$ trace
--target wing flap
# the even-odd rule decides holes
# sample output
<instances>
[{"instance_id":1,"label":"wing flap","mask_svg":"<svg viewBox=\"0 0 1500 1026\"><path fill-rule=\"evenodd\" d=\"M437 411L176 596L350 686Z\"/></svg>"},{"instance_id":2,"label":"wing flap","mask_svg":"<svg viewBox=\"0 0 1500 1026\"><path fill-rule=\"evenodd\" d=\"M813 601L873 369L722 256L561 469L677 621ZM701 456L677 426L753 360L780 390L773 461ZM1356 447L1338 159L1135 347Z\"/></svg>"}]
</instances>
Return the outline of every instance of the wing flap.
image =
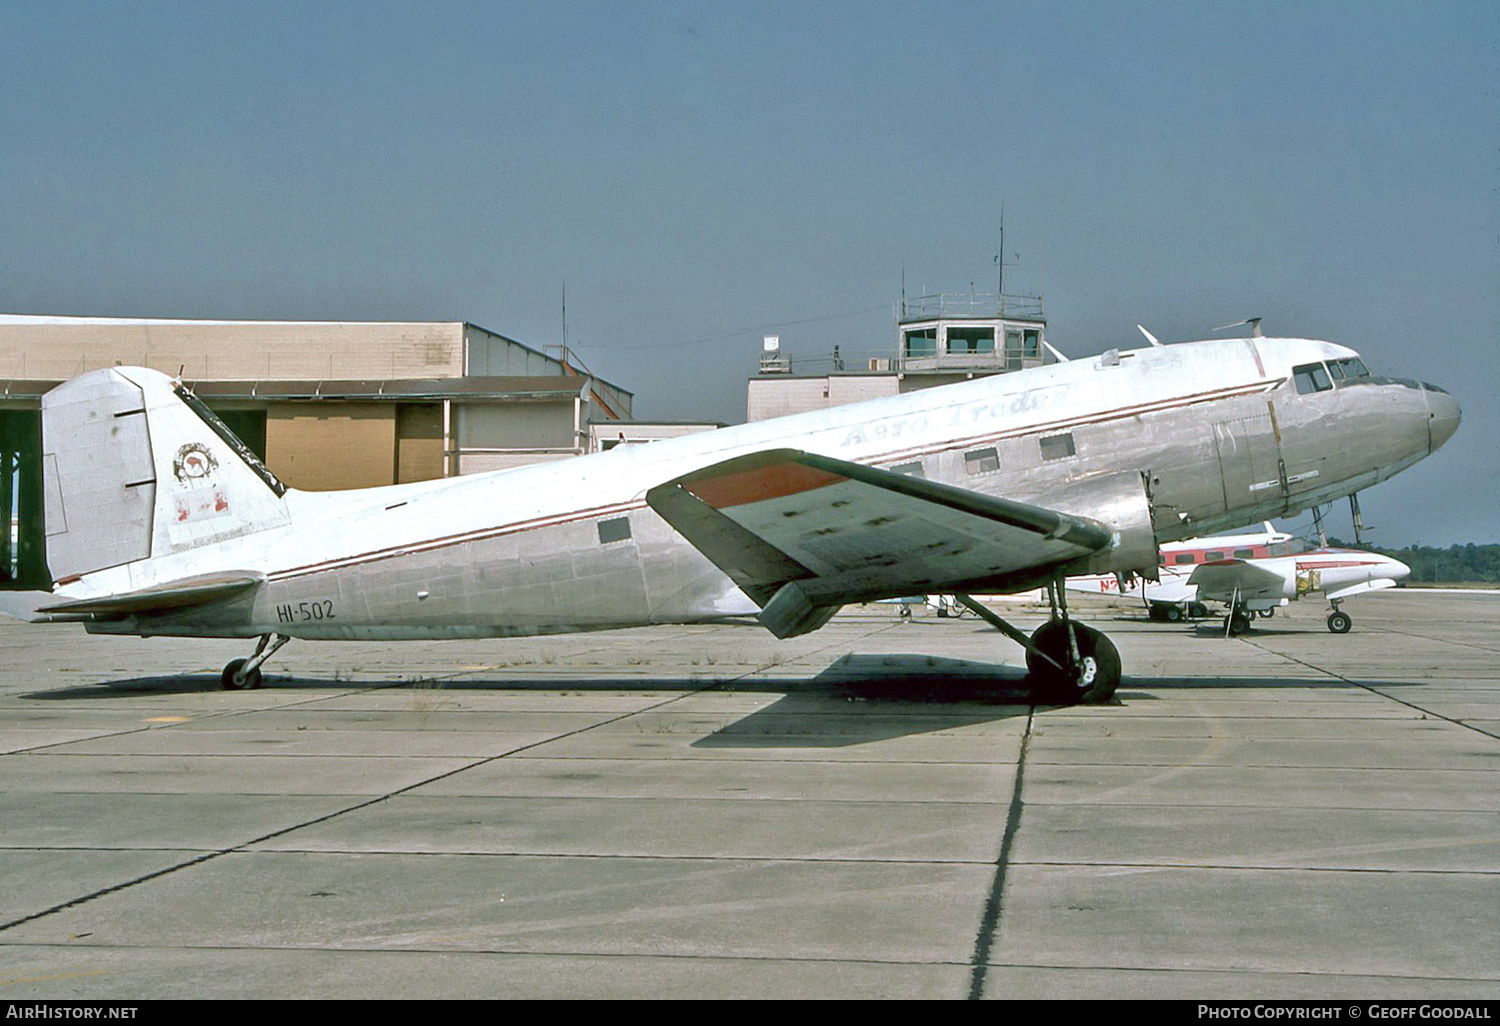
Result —
<instances>
[{"instance_id":1,"label":"wing flap","mask_svg":"<svg viewBox=\"0 0 1500 1026\"><path fill-rule=\"evenodd\" d=\"M1113 533L1101 523L1049 509L795 450L779 449L750 454L707 467L649 490L646 501L761 605L793 580L801 597L816 607L931 591L960 590L981 583L997 588L1109 547Z\"/></svg>"},{"instance_id":2,"label":"wing flap","mask_svg":"<svg viewBox=\"0 0 1500 1026\"><path fill-rule=\"evenodd\" d=\"M123 618L129 616L162 615L226 600L255 587L265 579L263 574L246 571L204 575L128 592L72 600L38 608L37 613L45 615L91 616L99 618Z\"/></svg>"}]
</instances>

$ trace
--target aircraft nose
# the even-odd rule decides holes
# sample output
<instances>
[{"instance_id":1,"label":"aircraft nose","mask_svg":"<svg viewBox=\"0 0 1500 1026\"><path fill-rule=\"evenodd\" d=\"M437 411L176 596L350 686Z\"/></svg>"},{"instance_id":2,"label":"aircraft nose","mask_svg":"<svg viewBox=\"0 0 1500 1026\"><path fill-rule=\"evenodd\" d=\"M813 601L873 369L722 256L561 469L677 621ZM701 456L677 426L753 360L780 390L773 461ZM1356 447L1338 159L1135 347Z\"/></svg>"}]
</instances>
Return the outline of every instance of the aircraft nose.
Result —
<instances>
[{"instance_id":1,"label":"aircraft nose","mask_svg":"<svg viewBox=\"0 0 1500 1026\"><path fill-rule=\"evenodd\" d=\"M1390 559L1390 565L1388 569L1388 575L1391 580L1401 580L1410 576L1411 570L1409 566L1398 560Z\"/></svg>"},{"instance_id":2,"label":"aircraft nose","mask_svg":"<svg viewBox=\"0 0 1500 1026\"><path fill-rule=\"evenodd\" d=\"M1461 420L1461 411L1458 403L1448 392L1436 386L1423 382L1431 417L1430 422L1431 450L1434 451L1443 445L1456 431Z\"/></svg>"}]
</instances>

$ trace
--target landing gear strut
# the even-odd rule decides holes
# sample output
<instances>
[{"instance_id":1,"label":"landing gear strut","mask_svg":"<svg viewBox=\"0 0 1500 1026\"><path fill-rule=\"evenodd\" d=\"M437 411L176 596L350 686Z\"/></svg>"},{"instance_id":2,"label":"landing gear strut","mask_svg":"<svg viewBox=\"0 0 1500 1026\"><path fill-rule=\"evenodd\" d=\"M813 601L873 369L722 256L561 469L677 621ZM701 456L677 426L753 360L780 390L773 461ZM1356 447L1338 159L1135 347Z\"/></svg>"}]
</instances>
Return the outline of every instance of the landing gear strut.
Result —
<instances>
[{"instance_id":1,"label":"landing gear strut","mask_svg":"<svg viewBox=\"0 0 1500 1026\"><path fill-rule=\"evenodd\" d=\"M1055 580L1048 587L1053 617L1029 637L966 594L955 595L962 605L1025 648L1027 665L1036 698L1049 704L1069 705L1078 703L1102 704L1112 697L1120 681L1121 665L1116 647L1102 632L1069 618L1062 589Z\"/></svg>"},{"instance_id":2,"label":"landing gear strut","mask_svg":"<svg viewBox=\"0 0 1500 1026\"><path fill-rule=\"evenodd\" d=\"M1237 588L1233 594L1228 613L1225 617L1225 626L1226 636L1236 636L1248 633L1251 628L1252 615L1248 610L1245 604L1240 598Z\"/></svg>"},{"instance_id":3,"label":"landing gear strut","mask_svg":"<svg viewBox=\"0 0 1500 1026\"><path fill-rule=\"evenodd\" d=\"M286 643L292 639L288 636L273 633L261 636L255 652L249 659L234 659L226 665L221 675L221 685L225 690L258 689L262 682L261 665Z\"/></svg>"}]
</instances>

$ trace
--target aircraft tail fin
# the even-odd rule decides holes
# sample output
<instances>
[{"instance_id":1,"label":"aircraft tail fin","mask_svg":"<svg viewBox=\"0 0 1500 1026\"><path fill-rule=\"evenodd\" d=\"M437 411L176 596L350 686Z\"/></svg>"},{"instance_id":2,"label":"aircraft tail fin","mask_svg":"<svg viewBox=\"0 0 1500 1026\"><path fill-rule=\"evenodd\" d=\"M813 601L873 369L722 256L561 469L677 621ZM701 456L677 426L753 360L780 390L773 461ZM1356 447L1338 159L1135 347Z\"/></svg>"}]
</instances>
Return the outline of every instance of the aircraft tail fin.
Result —
<instances>
[{"instance_id":1,"label":"aircraft tail fin","mask_svg":"<svg viewBox=\"0 0 1500 1026\"><path fill-rule=\"evenodd\" d=\"M233 433L181 384L153 369L115 367L86 373L48 392L42 399L42 438L47 558L50 572L60 584L100 569L161 557L284 525L290 520L283 496L286 489Z\"/></svg>"}]
</instances>

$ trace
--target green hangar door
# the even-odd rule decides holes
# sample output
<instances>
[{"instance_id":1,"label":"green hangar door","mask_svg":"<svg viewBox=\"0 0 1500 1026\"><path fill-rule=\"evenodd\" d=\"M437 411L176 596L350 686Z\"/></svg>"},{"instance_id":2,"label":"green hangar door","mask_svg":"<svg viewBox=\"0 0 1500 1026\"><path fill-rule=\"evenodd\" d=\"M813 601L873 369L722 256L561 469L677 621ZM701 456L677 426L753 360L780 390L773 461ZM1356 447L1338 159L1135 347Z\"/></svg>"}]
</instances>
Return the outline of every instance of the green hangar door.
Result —
<instances>
[{"instance_id":1,"label":"green hangar door","mask_svg":"<svg viewBox=\"0 0 1500 1026\"><path fill-rule=\"evenodd\" d=\"M40 413L36 410L0 410L0 589L48 590L52 584L45 562L45 526L43 516Z\"/></svg>"}]
</instances>

